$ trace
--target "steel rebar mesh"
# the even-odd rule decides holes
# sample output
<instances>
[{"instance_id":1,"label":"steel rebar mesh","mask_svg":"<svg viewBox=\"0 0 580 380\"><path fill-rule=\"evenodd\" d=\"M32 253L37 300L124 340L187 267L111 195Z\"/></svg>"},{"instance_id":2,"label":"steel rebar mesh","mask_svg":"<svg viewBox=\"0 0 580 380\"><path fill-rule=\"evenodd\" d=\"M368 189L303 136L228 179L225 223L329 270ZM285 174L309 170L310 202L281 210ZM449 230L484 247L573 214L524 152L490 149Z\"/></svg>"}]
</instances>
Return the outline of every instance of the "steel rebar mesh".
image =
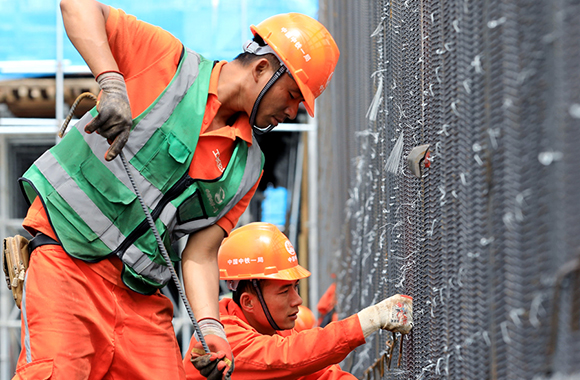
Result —
<instances>
[{"instance_id":1,"label":"steel rebar mesh","mask_svg":"<svg viewBox=\"0 0 580 380\"><path fill-rule=\"evenodd\" d=\"M321 1L320 18L335 37L342 53L333 81L319 102L320 202L318 206L321 267L328 274L337 272L339 316L344 317L395 293L405 293L414 296L415 329L406 339L401 368L388 370L383 378L514 379L539 379L580 373L580 306L574 301L580 274L565 266L580 253L580 205L575 196L580 184L575 156L580 138L580 4L572 0L542 1L491 0L483 1L341 1ZM388 333L382 331L352 353L342 365L358 377L384 353ZM404 165L404 157L414 146L431 143L432 166L418 180ZM397 174L386 171L401 133L404 141ZM320 282L328 287L330 276Z\"/></svg>"}]
</instances>

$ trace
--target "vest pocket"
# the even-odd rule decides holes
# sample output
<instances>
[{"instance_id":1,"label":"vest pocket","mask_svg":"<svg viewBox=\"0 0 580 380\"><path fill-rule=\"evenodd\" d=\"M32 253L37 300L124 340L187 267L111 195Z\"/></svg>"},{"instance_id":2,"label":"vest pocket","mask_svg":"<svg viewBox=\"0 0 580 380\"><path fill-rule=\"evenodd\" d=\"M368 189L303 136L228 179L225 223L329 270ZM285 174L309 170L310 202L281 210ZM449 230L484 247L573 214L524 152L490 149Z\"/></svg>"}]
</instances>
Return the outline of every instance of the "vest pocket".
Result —
<instances>
[{"instance_id":1,"label":"vest pocket","mask_svg":"<svg viewBox=\"0 0 580 380\"><path fill-rule=\"evenodd\" d=\"M137 196L130 190L109 170L97 159L89 159L81 164L80 171L85 180L103 197L105 201L127 205L131 203Z\"/></svg>"},{"instance_id":2,"label":"vest pocket","mask_svg":"<svg viewBox=\"0 0 580 380\"><path fill-rule=\"evenodd\" d=\"M136 203L136 195L107 168L95 157L80 163L79 170L75 177L75 182L82 191L85 201L73 208L77 214L91 226L90 233L80 229L81 233L91 242L102 236L117 220L122 215Z\"/></svg>"},{"instance_id":3,"label":"vest pocket","mask_svg":"<svg viewBox=\"0 0 580 380\"><path fill-rule=\"evenodd\" d=\"M80 214L78 214L79 210L67 203L57 191L53 191L46 196L48 212L51 216L56 213L62 214L64 215L55 219L64 221L56 226L55 225L58 234L64 233L69 237L76 236L75 232L77 232L84 237L87 241L92 242L98 238L97 233L90 228L83 220ZM74 212L75 213L67 212L71 207Z\"/></svg>"},{"instance_id":4,"label":"vest pocket","mask_svg":"<svg viewBox=\"0 0 580 380\"><path fill-rule=\"evenodd\" d=\"M195 193L190 196L181 203L177 210L177 218L178 224L183 224L195 220L203 218L208 218L206 213L198 190L196 190Z\"/></svg>"},{"instance_id":5,"label":"vest pocket","mask_svg":"<svg viewBox=\"0 0 580 380\"><path fill-rule=\"evenodd\" d=\"M171 133L166 134L159 128L147 142L131 160L131 164L154 186L163 192L167 191L169 187L187 172L192 155L191 150L176 136Z\"/></svg>"}]
</instances>

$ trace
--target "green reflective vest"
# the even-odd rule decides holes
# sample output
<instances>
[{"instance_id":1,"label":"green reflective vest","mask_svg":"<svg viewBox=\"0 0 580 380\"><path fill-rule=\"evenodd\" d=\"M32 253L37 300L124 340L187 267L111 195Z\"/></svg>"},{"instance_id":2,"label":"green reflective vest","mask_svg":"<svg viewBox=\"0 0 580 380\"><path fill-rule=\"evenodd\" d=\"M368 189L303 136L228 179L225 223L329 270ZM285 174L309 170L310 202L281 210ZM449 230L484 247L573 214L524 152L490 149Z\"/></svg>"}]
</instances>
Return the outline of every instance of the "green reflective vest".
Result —
<instances>
[{"instance_id":1,"label":"green reflective vest","mask_svg":"<svg viewBox=\"0 0 580 380\"><path fill-rule=\"evenodd\" d=\"M238 138L230 162L220 177L208 181L190 178L188 172L198 140L206 105L213 62L189 50L185 50L175 76L164 91L151 106L134 120L130 137L123 150L138 189L149 209L173 263L181 259L170 246L180 238L216 223L251 189L259 178L263 167L263 156L255 139L251 146ZM84 133L84 127L97 113L93 109L80 119L59 143L42 155L19 180L25 197L31 203L37 195L41 198L51 224L65 251L73 257L87 261L98 261L110 255L117 255L124 264L122 279L129 288L142 294L150 294L167 283L172 278L120 159L106 162L104 156L109 144L100 135Z\"/></svg>"}]
</instances>

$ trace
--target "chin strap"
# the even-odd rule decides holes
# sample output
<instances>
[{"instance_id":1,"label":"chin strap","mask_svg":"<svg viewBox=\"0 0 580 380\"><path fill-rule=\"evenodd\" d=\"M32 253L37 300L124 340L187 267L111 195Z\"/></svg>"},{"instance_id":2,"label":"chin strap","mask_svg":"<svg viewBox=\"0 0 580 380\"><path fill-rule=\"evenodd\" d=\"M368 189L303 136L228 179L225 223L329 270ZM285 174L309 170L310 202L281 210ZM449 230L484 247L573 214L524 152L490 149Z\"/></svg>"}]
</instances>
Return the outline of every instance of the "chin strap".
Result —
<instances>
[{"instance_id":1,"label":"chin strap","mask_svg":"<svg viewBox=\"0 0 580 380\"><path fill-rule=\"evenodd\" d=\"M283 62L273 49L268 45L261 46L255 40L249 40L244 43L243 48L244 52L252 53L259 56L267 54L272 54L277 57L281 65L279 69L275 72L258 96L254 104L250 115L249 122L257 135L261 135L270 131L275 127L272 124L265 128L262 128L255 126L255 120L260 103L264 95L269 89L287 70Z\"/></svg>"},{"instance_id":2,"label":"chin strap","mask_svg":"<svg viewBox=\"0 0 580 380\"><path fill-rule=\"evenodd\" d=\"M258 285L258 281L256 279L252 279L252 283L256 292L257 292L258 297L261 304L266 317L268 321L273 329L279 331L281 330L275 322L272 317L266 304L261 291Z\"/></svg>"},{"instance_id":3,"label":"chin strap","mask_svg":"<svg viewBox=\"0 0 580 380\"><path fill-rule=\"evenodd\" d=\"M281 65L280 67L273 75L264 87L258 96L254 104L250 115L249 122L256 134L260 135L268 132L272 130L275 126L271 125L265 128L261 128L255 125L255 120L260 103L262 99L266 93L272 86L287 70L285 66Z\"/></svg>"}]
</instances>

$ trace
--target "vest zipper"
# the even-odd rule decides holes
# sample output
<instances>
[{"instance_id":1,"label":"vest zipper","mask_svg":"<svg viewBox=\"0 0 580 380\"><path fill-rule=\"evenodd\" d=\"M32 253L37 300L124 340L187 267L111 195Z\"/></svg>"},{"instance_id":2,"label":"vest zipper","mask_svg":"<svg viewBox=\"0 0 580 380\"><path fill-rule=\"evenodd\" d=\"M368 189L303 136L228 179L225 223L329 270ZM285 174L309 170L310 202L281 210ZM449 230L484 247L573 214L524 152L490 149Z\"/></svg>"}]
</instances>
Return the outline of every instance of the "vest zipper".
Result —
<instances>
[{"instance_id":1,"label":"vest zipper","mask_svg":"<svg viewBox=\"0 0 580 380\"><path fill-rule=\"evenodd\" d=\"M167 204L181 194L185 189L193 184L195 180L193 179L186 173L179 181L166 192L156 207L151 213L151 217L156 221ZM144 214L144 219L125 239L111 254L122 258L125 252L135 241L149 230L149 226Z\"/></svg>"}]
</instances>

